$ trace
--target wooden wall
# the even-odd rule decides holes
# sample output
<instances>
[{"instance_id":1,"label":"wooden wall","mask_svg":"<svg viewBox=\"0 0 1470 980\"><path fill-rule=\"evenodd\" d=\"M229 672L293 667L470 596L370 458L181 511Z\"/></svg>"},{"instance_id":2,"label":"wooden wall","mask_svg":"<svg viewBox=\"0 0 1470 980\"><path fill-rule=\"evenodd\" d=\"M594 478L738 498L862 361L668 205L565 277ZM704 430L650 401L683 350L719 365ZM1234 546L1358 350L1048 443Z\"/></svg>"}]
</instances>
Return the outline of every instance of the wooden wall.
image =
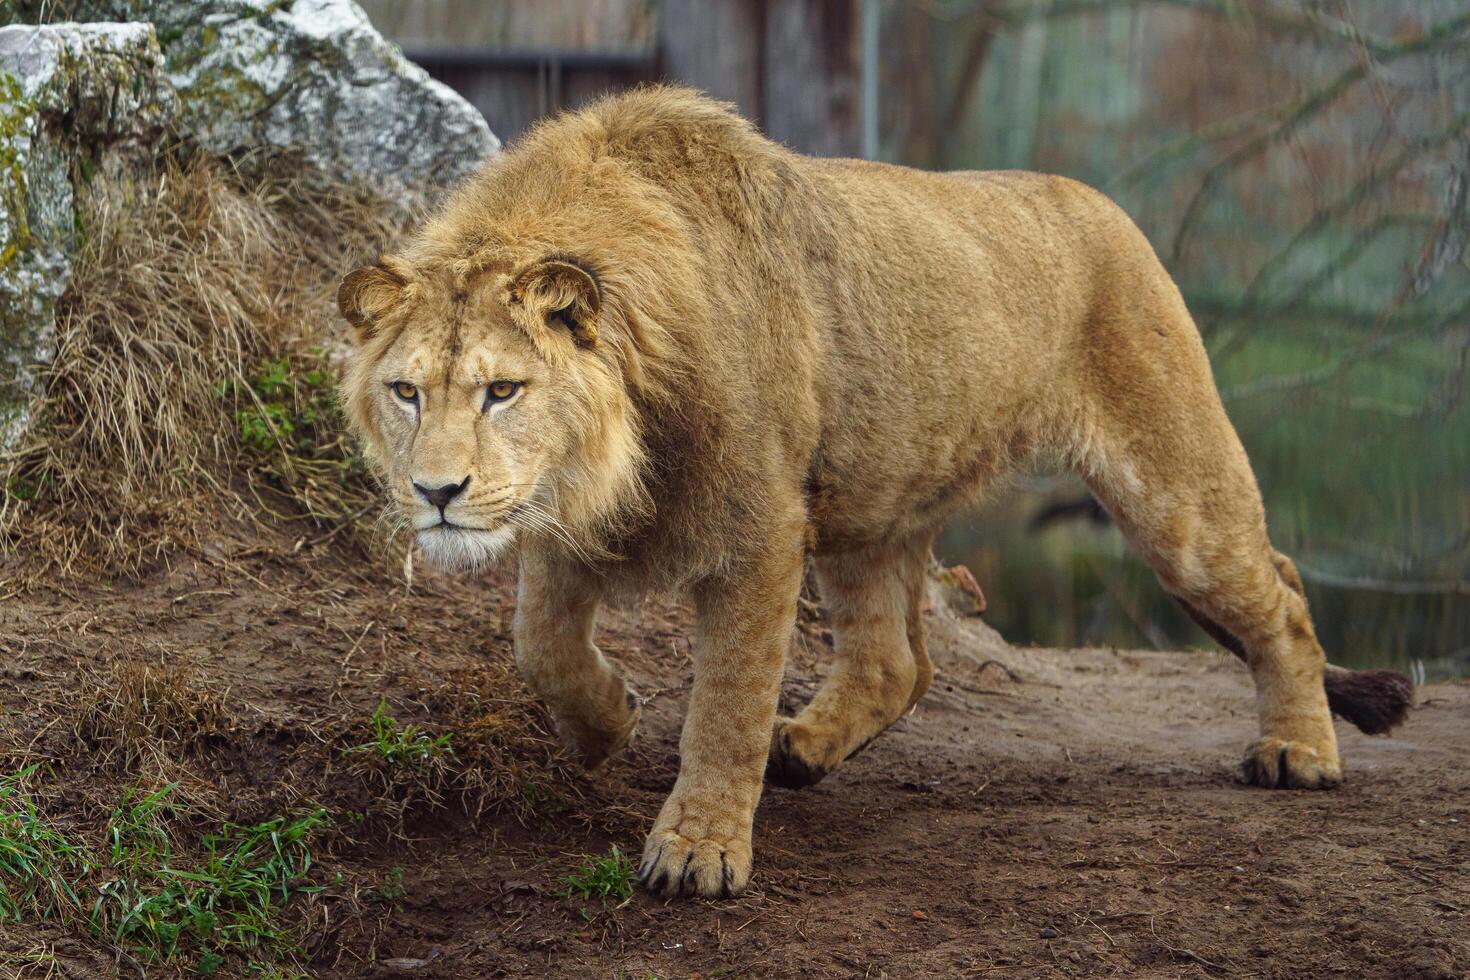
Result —
<instances>
[{"instance_id":1,"label":"wooden wall","mask_svg":"<svg viewBox=\"0 0 1470 980\"><path fill-rule=\"evenodd\" d=\"M541 116L579 105L603 92L658 79L688 84L735 103L773 138L805 152L844 156L858 153L859 0L542 0L498 0L494 4L475 0L363 0L373 21L413 58L480 108L499 137L509 141Z\"/></svg>"}]
</instances>

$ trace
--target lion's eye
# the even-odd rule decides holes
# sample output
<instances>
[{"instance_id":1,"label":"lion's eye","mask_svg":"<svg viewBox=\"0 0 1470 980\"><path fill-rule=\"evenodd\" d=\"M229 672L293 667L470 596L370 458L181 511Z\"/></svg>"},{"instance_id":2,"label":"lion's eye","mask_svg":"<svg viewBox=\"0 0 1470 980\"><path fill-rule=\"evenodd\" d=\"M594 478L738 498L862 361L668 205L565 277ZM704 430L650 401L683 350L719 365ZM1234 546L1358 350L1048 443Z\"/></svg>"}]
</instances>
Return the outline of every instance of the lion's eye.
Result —
<instances>
[{"instance_id":1,"label":"lion's eye","mask_svg":"<svg viewBox=\"0 0 1470 980\"><path fill-rule=\"evenodd\" d=\"M389 385L395 395L400 399L406 402L416 402L418 395L417 387L412 383L401 381L395 381Z\"/></svg>"},{"instance_id":2,"label":"lion's eye","mask_svg":"<svg viewBox=\"0 0 1470 980\"><path fill-rule=\"evenodd\" d=\"M519 382L501 379L492 382L488 385L486 403L487 407L492 404L507 401L517 393L523 385Z\"/></svg>"}]
</instances>

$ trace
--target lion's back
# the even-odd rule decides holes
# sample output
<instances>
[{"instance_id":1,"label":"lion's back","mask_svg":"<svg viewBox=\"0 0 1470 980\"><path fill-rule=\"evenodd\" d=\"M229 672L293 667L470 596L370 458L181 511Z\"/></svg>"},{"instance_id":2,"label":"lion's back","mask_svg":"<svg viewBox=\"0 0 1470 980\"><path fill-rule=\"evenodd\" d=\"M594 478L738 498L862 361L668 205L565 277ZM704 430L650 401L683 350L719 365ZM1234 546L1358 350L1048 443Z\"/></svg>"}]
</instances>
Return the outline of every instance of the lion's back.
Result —
<instances>
[{"instance_id":1,"label":"lion's back","mask_svg":"<svg viewBox=\"0 0 1470 980\"><path fill-rule=\"evenodd\" d=\"M1100 192L1068 178L1022 171L927 172L860 161L812 160L810 165L847 221L837 268L813 275L811 287L821 299L825 357L820 374L824 412L821 485L826 489L820 521L833 541L891 529L906 520L931 523L951 506L961 505L1038 446L1057 443L1058 433L1076 431L1096 359L1154 337L1147 323L1113 315L1136 307L1139 292L1178 295L1143 234L1117 205Z\"/></svg>"}]
</instances>

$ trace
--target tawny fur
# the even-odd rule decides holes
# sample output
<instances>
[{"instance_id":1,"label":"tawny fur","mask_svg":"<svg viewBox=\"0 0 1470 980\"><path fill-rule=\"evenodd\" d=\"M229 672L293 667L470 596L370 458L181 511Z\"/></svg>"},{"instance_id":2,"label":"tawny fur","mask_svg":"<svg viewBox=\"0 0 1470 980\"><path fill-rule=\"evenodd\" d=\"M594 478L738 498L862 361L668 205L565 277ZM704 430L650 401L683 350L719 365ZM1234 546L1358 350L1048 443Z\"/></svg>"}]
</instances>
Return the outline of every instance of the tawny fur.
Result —
<instances>
[{"instance_id":1,"label":"tawny fur","mask_svg":"<svg viewBox=\"0 0 1470 980\"><path fill-rule=\"evenodd\" d=\"M766 768L785 783L818 779L892 723L924 694L932 675L922 631L924 561L935 529L1015 465L1041 454L1077 469L1172 593L1237 641L1256 681L1262 738L1246 752L1246 777L1266 786L1328 787L1342 778L1317 644L1303 597L1279 575L1251 468L1216 394L1204 348L1182 300L1142 233L1104 196L1071 180L1022 172L937 174L860 161L803 158L763 138L727 107L682 89L651 87L544 123L461 188L393 258L348 277L338 297L359 344L343 393L352 421L429 556L472 565L515 541L521 565L516 657L570 744L595 765L631 738L639 707L592 641L598 603L655 589L686 588L698 609L694 679L676 784L647 841L641 873L654 891L721 896L740 892L751 874L751 824ZM838 665L812 703L793 719L774 716L806 550L811 550L837 637ZM523 383L513 398L493 404L486 393L494 378ZM463 490L440 511L423 494L437 485Z\"/></svg>"}]
</instances>

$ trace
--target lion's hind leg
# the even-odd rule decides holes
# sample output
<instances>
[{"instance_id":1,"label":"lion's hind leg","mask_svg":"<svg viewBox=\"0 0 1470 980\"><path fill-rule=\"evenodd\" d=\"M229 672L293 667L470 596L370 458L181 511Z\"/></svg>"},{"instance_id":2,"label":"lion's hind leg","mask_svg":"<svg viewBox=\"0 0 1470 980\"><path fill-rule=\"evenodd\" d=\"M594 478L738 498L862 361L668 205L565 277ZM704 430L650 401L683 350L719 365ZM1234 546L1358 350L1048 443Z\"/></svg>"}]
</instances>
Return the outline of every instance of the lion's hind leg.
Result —
<instances>
[{"instance_id":1,"label":"lion's hind leg","mask_svg":"<svg viewBox=\"0 0 1470 980\"><path fill-rule=\"evenodd\" d=\"M816 557L816 569L822 601L835 635L836 665L811 702L793 718L777 718L766 776L774 784L794 788L814 784L863 747L905 713L926 690L934 672L924 647L921 614L930 538L921 535L913 540L837 555Z\"/></svg>"},{"instance_id":2,"label":"lion's hind leg","mask_svg":"<svg viewBox=\"0 0 1470 980\"><path fill-rule=\"evenodd\" d=\"M1141 478L1134 489L1093 479L1094 490L1112 512L1128 538L1154 568L1164 586L1222 641L1230 638L1253 673L1261 737L1248 748L1242 766L1245 780L1259 786L1324 789L1341 781L1341 767L1324 685L1325 656L1318 645L1305 601L1276 571L1255 484L1237 444L1218 458L1219 471L1208 479L1194 479L1186 467L1176 466L1151 472L1134 471Z\"/></svg>"},{"instance_id":3,"label":"lion's hind leg","mask_svg":"<svg viewBox=\"0 0 1470 980\"><path fill-rule=\"evenodd\" d=\"M1245 453L1216 391L1203 345L1176 291L1161 288L1111 296L1095 313L1088 363L1080 378L1083 394L1071 456L1077 469L1169 591L1219 634L1235 641L1254 679L1261 737L1248 748L1242 766L1246 780L1257 785L1302 788L1329 787L1342 780L1338 749L1324 683L1325 659L1293 570L1281 568L1268 536L1262 499Z\"/></svg>"}]
</instances>

